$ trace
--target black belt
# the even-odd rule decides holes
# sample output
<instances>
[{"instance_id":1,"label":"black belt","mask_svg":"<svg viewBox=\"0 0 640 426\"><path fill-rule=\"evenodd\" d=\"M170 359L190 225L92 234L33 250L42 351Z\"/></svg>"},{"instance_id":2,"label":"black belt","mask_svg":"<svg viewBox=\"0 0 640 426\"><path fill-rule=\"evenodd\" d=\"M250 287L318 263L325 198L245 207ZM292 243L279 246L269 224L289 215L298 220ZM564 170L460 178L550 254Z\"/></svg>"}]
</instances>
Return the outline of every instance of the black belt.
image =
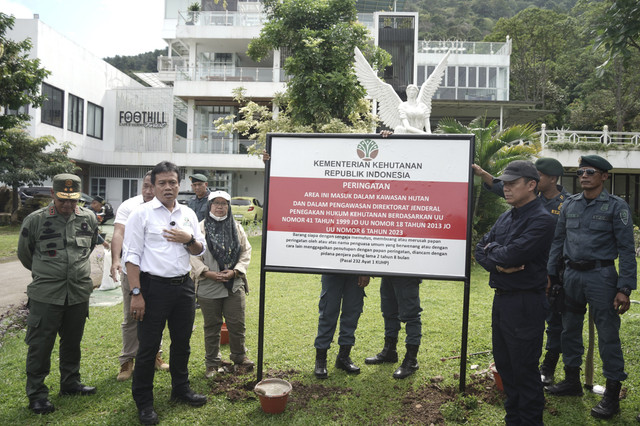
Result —
<instances>
[{"instance_id":1,"label":"black belt","mask_svg":"<svg viewBox=\"0 0 640 426\"><path fill-rule=\"evenodd\" d=\"M144 272L142 272L145 276L155 281L161 282L166 284L175 285L181 285L188 281L190 275L188 273L182 276L172 277L162 277L151 274Z\"/></svg>"},{"instance_id":2,"label":"black belt","mask_svg":"<svg viewBox=\"0 0 640 426\"><path fill-rule=\"evenodd\" d=\"M498 288L494 288L496 296L497 295L511 295L527 293L539 294L544 292L544 289L540 289L518 290L505 290Z\"/></svg>"},{"instance_id":3,"label":"black belt","mask_svg":"<svg viewBox=\"0 0 640 426\"><path fill-rule=\"evenodd\" d=\"M571 268L575 270L582 271L586 271L594 269L598 267L605 267L614 265L614 260L586 260L574 262L575 261L568 260L567 265Z\"/></svg>"}]
</instances>

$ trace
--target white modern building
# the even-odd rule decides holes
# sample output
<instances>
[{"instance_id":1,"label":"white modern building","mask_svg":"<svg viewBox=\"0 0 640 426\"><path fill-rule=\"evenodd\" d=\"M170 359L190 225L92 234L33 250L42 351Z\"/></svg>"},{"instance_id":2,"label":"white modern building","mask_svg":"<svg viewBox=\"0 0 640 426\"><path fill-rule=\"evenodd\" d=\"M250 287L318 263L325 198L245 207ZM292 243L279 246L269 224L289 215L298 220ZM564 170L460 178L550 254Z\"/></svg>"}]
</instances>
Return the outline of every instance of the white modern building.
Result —
<instances>
[{"instance_id":1,"label":"white modern building","mask_svg":"<svg viewBox=\"0 0 640 426\"><path fill-rule=\"evenodd\" d=\"M277 50L261 62L253 61L246 53L249 42L258 35L265 19L259 1L228 0L224 10L221 2L202 0L200 12L187 11L193 0L165 0L163 34L169 54L158 58L158 73L140 75L151 87L144 87L46 25L37 18L17 20L9 36L17 40L31 37L33 44L32 57L39 57L44 67L52 72L42 87L48 98L43 107L29 111L33 118L29 129L33 136L51 135L60 141L69 141L75 144L70 156L81 166L85 193L103 196L116 207L125 199L139 192L144 173L159 161L169 160L181 167L185 175L203 173L209 176L209 187L227 190L233 196L253 196L263 202L264 166L260 158L246 154L252 141L219 133L212 123L218 118L237 113L238 106L233 100L233 91L242 86L252 100L268 105L275 92L284 91L286 78L281 66L287 54L286 50ZM461 42L431 42L418 40L418 13L375 11L388 8L388 1L358 0L359 20L369 28L376 43L392 54L394 64L385 70L384 77L403 98L407 84L421 84L448 50L452 50L443 82L433 100L432 123L443 117L453 117L464 122L483 115L498 119L506 125L527 122L549 111L536 111L531 103L509 101L509 85L511 40L500 43ZM614 187L638 211L638 178L623 155L616 165L624 175L625 185L615 182ZM568 167L581 153L568 150L559 153L546 149L544 155L559 157ZM189 179L182 179L181 191L190 191Z\"/></svg>"}]
</instances>

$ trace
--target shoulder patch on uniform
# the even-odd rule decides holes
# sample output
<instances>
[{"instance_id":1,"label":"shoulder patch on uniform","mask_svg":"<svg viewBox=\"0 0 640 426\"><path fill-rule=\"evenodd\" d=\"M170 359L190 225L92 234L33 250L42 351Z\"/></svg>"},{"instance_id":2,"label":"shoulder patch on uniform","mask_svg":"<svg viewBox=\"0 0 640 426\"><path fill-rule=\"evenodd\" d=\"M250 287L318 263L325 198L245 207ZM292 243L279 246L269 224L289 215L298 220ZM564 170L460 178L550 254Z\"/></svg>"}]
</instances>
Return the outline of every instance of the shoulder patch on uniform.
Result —
<instances>
[{"instance_id":1,"label":"shoulder patch on uniform","mask_svg":"<svg viewBox=\"0 0 640 426\"><path fill-rule=\"evenodd\" d=\"M622 222L625 226L627 225L629 221L629 217L628 212L626 209L622 209L620 212L620 218Z\"/></svg>"},{"instance_id":2,"label":"shoulder patch on uniform","mask_svg":"<svg viewBox=\"0 0 640 426\"><path fill-rule=\"evenodd\" d=\"M21 233L22 237L27 238L29 234L29 230L25 227L23 227Z\"/></svg>"}]
</instances>

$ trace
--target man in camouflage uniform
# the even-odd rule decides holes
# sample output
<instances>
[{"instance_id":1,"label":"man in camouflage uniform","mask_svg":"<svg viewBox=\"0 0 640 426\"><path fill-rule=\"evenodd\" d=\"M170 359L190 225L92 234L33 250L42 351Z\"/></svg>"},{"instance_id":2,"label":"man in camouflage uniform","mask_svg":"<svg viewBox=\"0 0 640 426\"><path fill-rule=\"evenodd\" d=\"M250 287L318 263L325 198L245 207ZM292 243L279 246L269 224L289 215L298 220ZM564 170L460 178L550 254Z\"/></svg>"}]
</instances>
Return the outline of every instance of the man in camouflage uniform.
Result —
<instances>
[{"instance_id":1,"label":"man in camouflage uniform","mask_svg":"<svg viewBox=\"0 0 640 426\"><path fill-rule=\"evenodd\" d=\"M54 411L54 407L48 399L49 391L44 382L50 371L51 357L57 334L60 335L59 355L60 383L60 395L87 395L96 393L96 388L82 385L79 374L81 353L80 345L89 308L89 299L93 286L90 276L91 269L89 257L97 241L97 219L92 211L76 206L81 194L81 179L68 173L54 176L52 193L53 201L47 206L27 216L23 222L18 243L18 256L24 267L32 271L33 280L27 287L29 313L27 321L28 326L25 341L28 346L26 365L27 380L26 391L29 401L29 407L35 414L46 414Z\"/></svg>"}]
</instances>

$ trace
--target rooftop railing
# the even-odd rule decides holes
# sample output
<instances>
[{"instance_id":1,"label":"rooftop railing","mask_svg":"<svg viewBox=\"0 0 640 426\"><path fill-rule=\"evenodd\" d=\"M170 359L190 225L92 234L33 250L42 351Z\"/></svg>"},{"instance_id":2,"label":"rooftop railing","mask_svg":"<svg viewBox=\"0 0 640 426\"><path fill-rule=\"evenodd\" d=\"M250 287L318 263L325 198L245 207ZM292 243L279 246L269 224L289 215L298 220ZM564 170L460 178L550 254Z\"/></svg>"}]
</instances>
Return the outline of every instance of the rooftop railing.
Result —
<instances>
[{"instance_id":1,"label":"rooftop railing","mask_svg":"<svg viewBox=\"0 0 640 426\"><path fill-rule=\"evenodd\" d=\"M197 12L187 11L179 12L178 25L217 26L234 26L251 27L262 26L266 20L266 16L264 13L256 12L210 11L201 11Z\"/></svg>"},{"instance_id":2,"label":"rooftop railing","mask_svg":"<svg viewBox=\"0 0 640 426\"><path fill-rule=\"evenodd\" d=\"M418 53L445 53L449 51L456 54L473 54L496 55L510 55L510 42L476 42L454 41L418 41Z\"/></svg>"},{"instance_id":3,"label":"rooftop railing","mask_svg":"<svg viewBox=\"0 0 640 426\"><path fill-rule=\"evenodd\" d=\"M561 129L559 130L547 130L545 124L542 124L541 129L539 133L540 141L543 147L550 143L567 143L576 145L581 143L592 144L619 145L640 145L640 132L610 132L607 125L604 126L602 131L577 131Z\"/></svg>"}]
</instances>

